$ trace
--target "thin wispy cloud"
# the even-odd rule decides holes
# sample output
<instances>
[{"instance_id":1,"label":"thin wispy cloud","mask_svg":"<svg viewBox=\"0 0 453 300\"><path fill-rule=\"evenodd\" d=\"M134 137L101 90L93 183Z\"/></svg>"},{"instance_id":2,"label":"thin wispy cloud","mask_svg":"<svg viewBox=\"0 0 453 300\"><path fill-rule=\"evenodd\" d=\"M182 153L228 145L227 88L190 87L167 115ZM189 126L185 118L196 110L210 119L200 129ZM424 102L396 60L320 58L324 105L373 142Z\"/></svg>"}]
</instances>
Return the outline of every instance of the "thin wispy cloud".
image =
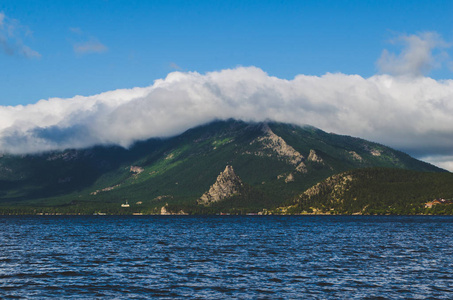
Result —
<instances>
[{"instance_id":1,"label":"thin wispy cloud","mask_svg":"<svg viewBox=\"0 0 453 300\"><path fill-rule=\"evenodd\" d=\"M154 137L172 136L192 127L217 119L235 118L247 121L257 121L272 120L302 125L309 124L327 131L361 137L382 143L417 155L445 167L453 165L449 159L453 154L453 80L436 80L423 76L412 77L387 74L380 74L367 78L339 73L320 76L299 75L290 80L273 77L257 67L240 67L202 74L193 72L171 72L166 78L157 80L150 87L117 90L87 97L78 96L69 99L51 98L32 105L11 107L0 107L0 152L27 153L59 149L87 147L100 144L129 146L136 141ZM392 59L396 65L403 65L408 62L407 56L399 54ZM402 53L412 52L413 44L408 43ZM430 57L430 53L419 56Z\"/></svg>"},{"instance_id":2,"label":"thin wispy cloud","mask_svg":"<svg viewBox=\"0 0 453 300\"><path fill-rule=\"evenodd\" d=\"M41 54L28 46L24 44L23 39L31 36L31 31L25 26L21 25L18 20L12 19L7 16L2 12L0 12L0 47L3 52L4 53L10 56L21 56L27 58L40 58Z\"/></svg>"},{"instance_id":3,"label":"thin wispy cloud","mask_svg":"<svg viewBox=\"0 0 453 300\"><path fill-rule=\"evenodd\" d=\"M80 35L84 34L83 33L81 29L77 27L70 27L69 30L73 33Z\"/></svg>"},{"instance_id":4,"label":"thin wispy cloud","mask_svg":"<svg viewBox=\"0 0 453 300\"><path fill-rule=\"evenodd\" d=\"M108 51L108 47L103 44L96 38L92 36L87 36L80 28L76 27L70 27L69 31L77 36L78 42L72 42L74 52L79 55L94 53L103 53Z\"/></svg>"},{"instance_id":5,"label":"thin wispy cloud","mask_svg":"<svg viewBox=\"0 0 453 300\"><path fill-rule=\"evenodd\" d=\"M173 62L172 61L169 65L170 68L174 70L182 70L182 68L180 66Z\"/></svg>"},{"instance_id":6,"label":"thin wispy cloud","mask_svg":"<svg viewBox=\"0 0 453 300\"><path fill-rule=\"evenodd\" d=\"M78 54L99 53L107 52L108 48L106 46L95 39L92 39L82 43L73 44L74 52Z\"/></svg>"}]
</instances>

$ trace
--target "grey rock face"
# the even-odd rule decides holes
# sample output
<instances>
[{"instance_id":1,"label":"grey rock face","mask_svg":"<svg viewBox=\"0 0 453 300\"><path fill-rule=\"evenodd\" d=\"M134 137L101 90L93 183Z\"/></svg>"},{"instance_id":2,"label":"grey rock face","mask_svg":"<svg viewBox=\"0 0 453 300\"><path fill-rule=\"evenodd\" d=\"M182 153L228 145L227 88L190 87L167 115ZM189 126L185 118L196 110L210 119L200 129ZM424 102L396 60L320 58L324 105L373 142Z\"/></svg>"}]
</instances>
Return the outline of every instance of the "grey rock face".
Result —
<instances>
[{"instance_id":1,"label":"grey rock face","mask_svg":"<svg viewBox=\"0 0 453 300\"><path fill-rule=\"evenodd\" d=\"M316 154L315 150L311 149L308 157L308 160L311 161L323 164L324 163L322 158Z\"/></svg>"},{"instance_id":2,"label":"grey rock face","mask_svg":"<svg viewBox=\"0 0 453 300\"><path fill-rule=\"evenodd\" d=\"M206 205L207 206L213 203L221 201L235 195L239 195L243 184L241 180L235 173L232 166L227 165L224 171L219 174L215 183L210 187L209 191L202 195L200 199L198 200L198 204Z\"/></svg>"},{"instance_id":3,"label":"grey rock face","mask_svg":"<svg viewBox=\"0 0 453 300\"><path fill-rule=\"evenodd\" d=\"M284 139L274 133L266 123L262 128L264 135L258 138L254 141L252 143L258 142L262 144L263 149L267 149L271 150L280 158L286 160L290 164L296 167L296 172L306 173L307 169L304 161L305 159L303 155L296 150L291 146L286 143ZM266 154L258 152L257 155L263 156Z\"/></svg>"}]
</instances>

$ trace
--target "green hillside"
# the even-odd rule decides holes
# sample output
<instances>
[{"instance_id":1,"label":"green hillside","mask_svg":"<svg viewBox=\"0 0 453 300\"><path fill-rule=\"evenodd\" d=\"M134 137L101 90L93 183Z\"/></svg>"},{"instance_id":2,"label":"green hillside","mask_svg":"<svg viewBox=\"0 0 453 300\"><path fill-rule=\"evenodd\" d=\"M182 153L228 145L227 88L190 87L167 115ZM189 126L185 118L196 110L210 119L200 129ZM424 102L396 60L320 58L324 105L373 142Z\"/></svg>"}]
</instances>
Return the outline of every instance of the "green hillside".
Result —
<instances>
[{"instance_id":1,"label":"green hillside","mask_svg":"<svg viewBox=\"0 0 453 300\"><path fill-rule=\"evenodd\" d=\"M32 213L39 212L84 213L102 212L119 214L142 213L160 213L163 206L169 211L182 211L192 213L212 213L224 211L236 213L258 212L264 209L273 209L291 201L311 186L333 175L354 169L373 167L387 167L427 172L443 172L444 170L412 158L406 154L375 143L356 138L328 133L312 127L302 127L279 123L248 123L240 121L230 120L215 122L189 130L178 136L166 139L153 139L137 143L129 149L117 147L97 147L80 150L71 150L23 156L3 155L0 159L0 212L5 213ZM244 184L242 192L210 206L197 205L197 200L210 188L227 165L231 165ZM119 205L127 200L131 207L125 208Z\"/></svg>"},{"instance_id":2,"label":"green hillside","mask_svg":"<svg viewBox=\"0 0 453 300\"><path fill-rule=\"evenodd\" d=\"M292 214L305 213L351 214L453 214L453 173L420 172L408 170L379 168L369 168L350 171L330 177L317 184L296 197L290 206L277 209L274 213L288 213ZM442 203L426 208L425 204L436 199L443 199Z\"/></svg>"}]
</instances>

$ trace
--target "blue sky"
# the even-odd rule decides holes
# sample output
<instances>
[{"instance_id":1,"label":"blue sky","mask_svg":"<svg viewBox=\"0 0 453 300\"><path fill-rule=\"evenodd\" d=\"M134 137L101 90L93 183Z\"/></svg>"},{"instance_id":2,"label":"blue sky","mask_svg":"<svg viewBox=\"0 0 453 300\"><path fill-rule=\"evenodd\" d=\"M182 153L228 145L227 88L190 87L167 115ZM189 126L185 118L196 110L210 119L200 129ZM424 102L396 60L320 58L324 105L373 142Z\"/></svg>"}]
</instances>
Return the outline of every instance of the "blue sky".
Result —
<instances>
[{"instance_id":1,"label":"blue sky","mask_svg":"<svg viewBox=\"0 0 453 300\"><path fill-rule=\"evenodd\" d=\"M77 95L90 95L113 89L145 86L175 70L205 72L240 66L257 66L273 76L290 79L298 74L322 75L328 72L339 72L369 77L378 72L376 62L384 48L397 50L397 46L390 43L395 36L428 31L438 32L445 41L453 41L453 1L445 1L212 1L39 1L1 0L0 10L16 27L8 43L15 45L18 41L38 54L32 58L19 53L0 53L0 105L26 104L53 97L71 97ZM451 70L443 67L431 71L429 75L435 78L451 78Z\"/></svg>"},{"instance_id":2,"label":"blue sky","mask_svg":"<svg viewBox=\"0 0 453 300\"><path fill-rule=\"evenodd\" d=\"M327 131L361 137L399 149L424 160L453 171L453 1L364 1L264 1L101 1L50 1L0 0L0 153L31 153L59 149L88 147L96 144L128 146L138 140L177 134L189 128L217 119L235 118L250 121L272 120L312 125Z\"/></svg>"}]
</instances>

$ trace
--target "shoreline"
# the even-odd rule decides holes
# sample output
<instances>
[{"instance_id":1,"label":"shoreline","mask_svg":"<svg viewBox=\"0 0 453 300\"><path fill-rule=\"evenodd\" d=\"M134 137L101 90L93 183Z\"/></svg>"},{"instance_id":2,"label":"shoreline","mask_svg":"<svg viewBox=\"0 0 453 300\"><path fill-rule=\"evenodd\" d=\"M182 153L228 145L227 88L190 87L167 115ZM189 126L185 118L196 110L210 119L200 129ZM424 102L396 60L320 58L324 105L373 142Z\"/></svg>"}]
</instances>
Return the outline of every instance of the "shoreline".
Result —
<instances>
[{"instance_id":1,"label":"shoreline","mask_svg":"<svg viewBox=\"0 0 453 300\"><path fill-rule=\"evenodd\" d=\"M50 216L54 217L67 216L83 216L104 217L117 216L115 217L124 216L138 217L151 216L159 216L170 217L174 216L201 217L211 216L222 217L233 217L237 216L250 217L263 217L298 216L351 216L355 217L368 216L453 216L453 214L389 214L336 214L320 213L290 214L142 214L144 213L136 214L93 214L71 213L47 213L25 214L4 214L0 213L0 217L7 216L43 216L45 217Z\"/></svg>"}]
</instances>

